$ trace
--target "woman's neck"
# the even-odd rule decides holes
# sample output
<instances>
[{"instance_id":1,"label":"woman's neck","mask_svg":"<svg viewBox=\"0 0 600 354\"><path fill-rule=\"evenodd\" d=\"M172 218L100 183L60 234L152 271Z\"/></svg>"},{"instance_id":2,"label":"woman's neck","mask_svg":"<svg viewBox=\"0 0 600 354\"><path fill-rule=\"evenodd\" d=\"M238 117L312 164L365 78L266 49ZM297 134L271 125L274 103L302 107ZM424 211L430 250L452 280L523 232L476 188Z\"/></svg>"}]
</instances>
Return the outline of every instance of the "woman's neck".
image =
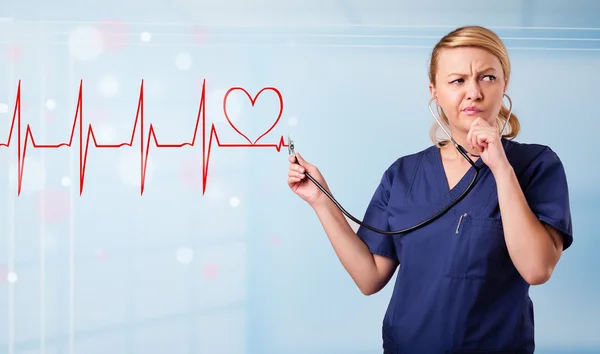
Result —
<instances>
[{"instance_id":1,"label":"woman's neck","mask_svg":"<svg viewBox=\"0 0 600 354\"><path fill-rule=\"evenodd\" d=\"M452 160L462 160L466 163L468 163L450 140L441 149L442 155L445 159ZM454 140L466 151L468 156L474 161L477 161L481 152L477 148L471 147L470 143L466 143L466 136L463 138L459 137L455 137Z\"/></svg>"},{"instance_id":2,"label":"woman's neck","mask_svg":"<svg viewBox=\"0 0 600 354\"><path fill-rule=\"evenodd\" d=\"M454 127L450 127L450 132L455 142L464 148L468 155L472 157L473 160L480 155L482 151L480 151L478 147L473 147L467 139L468 131L458 128ZM457 158L463 158L461 154L456 150L451 141L450 140L447 145L451 145L451 149L455 154ZM498 130L498 125L494 127ZM498 132L499 135L499 129Z\"/></svg>"}]
</instances>

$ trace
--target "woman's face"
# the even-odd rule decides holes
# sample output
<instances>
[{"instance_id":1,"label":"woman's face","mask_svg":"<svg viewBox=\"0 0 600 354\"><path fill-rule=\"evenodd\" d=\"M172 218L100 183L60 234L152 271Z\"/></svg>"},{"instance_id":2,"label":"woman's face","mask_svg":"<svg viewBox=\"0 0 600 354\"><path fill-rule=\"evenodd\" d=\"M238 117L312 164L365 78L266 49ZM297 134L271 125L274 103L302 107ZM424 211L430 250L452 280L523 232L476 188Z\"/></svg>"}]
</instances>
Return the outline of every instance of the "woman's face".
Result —
<instances>
[{"instance_id":1,"label":"woman's face","mask_svg":"<svg viewBox=\"0 0 600 354\"><path fill-rule=\"evenodd\" d=\"M506 83L500 61L492 54L482 49L476 48L454 48L441 50L438 60L435 85L430 85L431 94L437 98L436 102L442 109L449 121L450 128L453 134L459 132L466 134L469 130L473 121L478 117L485 119L491 126L497 126L497 119L502 103L503 95L505 91Z\"/></svg>"}]
</instances>

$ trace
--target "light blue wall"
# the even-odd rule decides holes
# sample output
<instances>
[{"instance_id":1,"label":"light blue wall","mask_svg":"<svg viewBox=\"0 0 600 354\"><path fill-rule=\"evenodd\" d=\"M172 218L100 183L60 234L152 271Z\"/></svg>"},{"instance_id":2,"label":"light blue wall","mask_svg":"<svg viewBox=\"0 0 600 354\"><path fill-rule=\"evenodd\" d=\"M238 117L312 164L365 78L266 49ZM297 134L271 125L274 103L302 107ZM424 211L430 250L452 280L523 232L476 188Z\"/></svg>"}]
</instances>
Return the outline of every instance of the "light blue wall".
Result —
<instances>
[{"instance_id":1,"label":"light blue wall","mask_svg":"<svg viewBox=\"0 0 600 354\"><path fill-rule=\"evenodd\" d=\"M291 133L298 151L321 169L339 202L360 219L384 169L399 156L427 148L432 120L428 110L427 61L431 48L442 35L459 25L478 24L493 27L508 45L514 70L509 92L523 130L517 141L549 144L562 158L570 184L575 240L547 284L533 288L538 353L600 352L600 288L597 219L600 209L600 167L597 151L600 56L600 3L593 1L504 1L491 6L488 2L424 0L416 2L370 1L219 1L51 2L10 0L0 7L0 145L7 142L19 79L21 83L22 140L28 123L38 145L68 142L76 108L79 83L83 79L83 132L91 122L98 144L119 144L130 139L141 86L144 79L144 140L152 123L159 142L177 144L192 140L202 83L206 79L206 126L214 123L221 144L246 143L224 120L222 98L229 87L242 86L253 95L263 87L275 86L285 100L281 121L259 142L274 145ZM287 188L287 150L271 148L224 148L213 139L206 193L202 194L202 129L193 147L161 150L151 143L144 195L140 196L140 129L132 148L106 149L89 148L83 195L79 197L79 130L71 148L36 150L28 140L21 195L17 196L18 164L17 135L9 147L0 149L0 353L211 353L379 353L380 326L392 286L369 298L362 295L339 263L313 211ZM259 136L277 110L276 95L265 93L253 109L238 91L227 106L234 122L250 136Z\"/></svg>"}]
</instances>

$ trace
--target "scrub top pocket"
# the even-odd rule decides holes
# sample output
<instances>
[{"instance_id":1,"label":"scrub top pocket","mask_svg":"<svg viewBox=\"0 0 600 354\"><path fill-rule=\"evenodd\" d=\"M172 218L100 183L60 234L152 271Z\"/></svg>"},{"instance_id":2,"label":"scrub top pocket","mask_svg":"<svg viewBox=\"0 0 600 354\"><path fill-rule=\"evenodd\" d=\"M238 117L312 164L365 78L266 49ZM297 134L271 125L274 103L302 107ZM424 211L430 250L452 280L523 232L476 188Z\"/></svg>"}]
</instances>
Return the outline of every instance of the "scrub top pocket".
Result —
<instances>
[{"instance_id":1,"label":"scrub top pocket","mask_svg":"<svg viewBox=\"0 0 600 354\"><path fill-rule=\"evenodd\" d=\"M497 218L480 217L472 216L468 213L464 213L457 216L455 224L455 228L450 236L452 238L446 265L446 276L459 278L490 279L506 277L512 265L507 249L501 220Z\"/></svg>"}]
</instances>

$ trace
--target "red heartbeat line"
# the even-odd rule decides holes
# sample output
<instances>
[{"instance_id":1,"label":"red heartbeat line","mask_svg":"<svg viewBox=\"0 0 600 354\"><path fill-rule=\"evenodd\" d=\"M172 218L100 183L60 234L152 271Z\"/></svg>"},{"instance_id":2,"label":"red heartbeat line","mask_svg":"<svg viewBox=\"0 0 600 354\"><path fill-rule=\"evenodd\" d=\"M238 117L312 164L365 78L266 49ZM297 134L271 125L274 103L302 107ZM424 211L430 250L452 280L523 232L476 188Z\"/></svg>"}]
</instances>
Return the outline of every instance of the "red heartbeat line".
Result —
<instances>
[{"instance_id":1,"label":"red heartbeat line","mask_svg":"<svg viewBox=\"0 0 600 354\"><path fill-rule=\"evenodd\" d=\"M84 149L83 136L83 84L80 80L77 105L70 136L68 142L50 145L37 143L34 137L29 124L27 124L24 142L22 142L21 106L21 82L19 81L10 131L6 143L0 143L0 147L10 147L16 121L17 125L18 164L18 196L21 192L23 174L27 149L29 142L34 149L57 149L64 146L71 147L73 143L77 125L79 129L79 188L80 196L83 192L87 157L91 140L95 148L117 149L123 147L132 147L135 139L138 123L140 127L140 166L141 190L139 194L143 195L145 186L146 170L149 153L152 141L156 148L181 148L185 146L195 147L200 122L202 126L202 194L205 194L208 178L210 156L213 139L217 142L218 147L274 148L279 152L283 146L288 147L282 135L278 143L272 144L257 144L258 141L272 130L280 120L283 110L283 101L281 93L275 87L266 87L262 89L252 98L245 89L238 87L230 88L225 95L223 102L223 108L226 119L235 131L246 139L249 143L239 144L229 144L220 142L214 123L211 125L207 151L206 142L205 86L206 79L203 83L197 118L191 141L177 144L167 144L159 142L153 125L150 124L146 142L144 138L144 81L142 80L135 119L130 140L119 144L98 144L91 124L88 125ZM277 94L280 106L278 116L273 125L253 142L234 126L227 113L226 106L227 97L233 90L241 90L248 96L253 106L261 93L267 90L272 90Z\"/></svg>"}]
</instances>

